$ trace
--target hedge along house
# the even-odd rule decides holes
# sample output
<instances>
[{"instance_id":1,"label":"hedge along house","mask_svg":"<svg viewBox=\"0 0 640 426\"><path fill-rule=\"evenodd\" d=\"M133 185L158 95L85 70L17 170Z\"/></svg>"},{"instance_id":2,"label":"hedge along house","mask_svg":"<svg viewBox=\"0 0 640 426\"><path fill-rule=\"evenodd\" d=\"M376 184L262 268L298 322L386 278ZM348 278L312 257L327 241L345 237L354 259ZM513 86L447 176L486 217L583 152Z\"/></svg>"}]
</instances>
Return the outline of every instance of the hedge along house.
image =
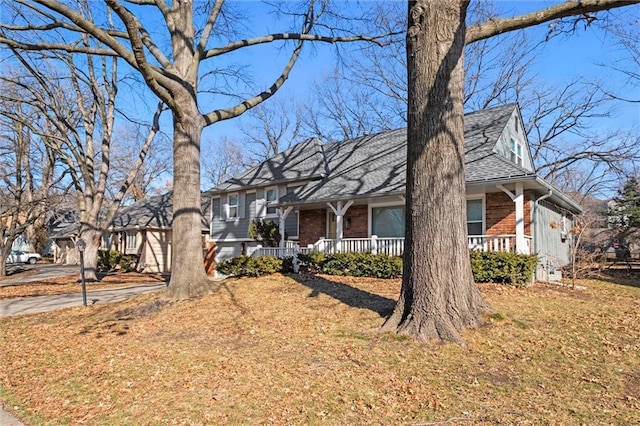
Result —
<instances>
[{"instance_id":1,"label":"hedge along house","mask_svg":"<svg viewBox=\"0 0 640 426\"><path fill-rule=\"evenodd\" d=\"M406 129L400 129L324 145L315 138L297 145L216 187L206 194L211 198L210 237L218 245L217 261L244 254L267 254L288 255L296 246L302 251L334 252L339 251L363 251L401 255L404 247L406 160ZM518 105L510 104L465 115L466 200L467 223L469 248L474 250L515 252L540 256L537 279L557 279L556 269L570 262L572 245L572 217L582 211L577 204L536 174ZM248 236L249 224L254 220L270 220L278 225L283 238L278 249L259 248L259 243Z\"/></svg>"},{"instance_id":2,"label":"hedge along house","mask_svg":"<svg viewBox=\"0 0 640 426\"><path fill-rule=\"evenodd\" d=\"M172 249L172 218L173 214L172 201L172 191L162 195L144 198L128 206L121 208L113 219L111 227L103 239L102 249L112 248L123 254L136 256L137 261L136 269L141 272L150 273L169 273L171 269ZM203 213L202 218L203 251L208 249L207 243L209 231L208 214ZM209 212L210 208L208 204L203 203L203 212ZM213 269L204 264L208 272L212 273Z\"/></svg>"}]
</instances>

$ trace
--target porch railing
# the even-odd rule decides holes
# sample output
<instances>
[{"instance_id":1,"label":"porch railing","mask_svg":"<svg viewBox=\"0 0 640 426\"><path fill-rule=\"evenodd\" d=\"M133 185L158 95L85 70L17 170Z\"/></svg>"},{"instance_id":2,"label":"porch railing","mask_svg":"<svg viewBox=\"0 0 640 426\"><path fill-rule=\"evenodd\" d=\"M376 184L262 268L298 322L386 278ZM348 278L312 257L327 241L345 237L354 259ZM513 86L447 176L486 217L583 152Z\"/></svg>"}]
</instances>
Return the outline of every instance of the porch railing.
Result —
<instances>
[{"instance_id":1,"label":"porch railing","mask_svg":"<svg viewBox=\"0 0 640 426\"><path fill-rule=\"evenodd\" d=\"M286 242L284 247L263 247L259 246L249 255L260 256L264 255L280 257L291 257L298 253L305 254L315 252L331 254L339 252L364 252L397 256L402 256L404 249L404 237L381 237L373 236L369 238L345 238L341 240L321 238L317 242L306 247L299 247L296 242L290 241ZM506 235L480 235L468 237L468 245L470 250L486 251L515 252L516 248L516 235L508 234ZM524 254L532 254L532 236L524 236Z\"/></svg>"},{"instance_id":2,"label":"porch railing","mask_svg":"<svg viewBox=\"0 0 640 426\"><path fill-rule=\"evenodd\" d=\"M504 234L502 235L487 235L469 236L468 241L469 249L474 250L488 252L492 251L503 252L516 252L516 246L517 236L514 234ZM533 251L532 236L524 236L524 241L525 245L523 250L524 254L531 254Z\"/></svg>"}]
</instances>

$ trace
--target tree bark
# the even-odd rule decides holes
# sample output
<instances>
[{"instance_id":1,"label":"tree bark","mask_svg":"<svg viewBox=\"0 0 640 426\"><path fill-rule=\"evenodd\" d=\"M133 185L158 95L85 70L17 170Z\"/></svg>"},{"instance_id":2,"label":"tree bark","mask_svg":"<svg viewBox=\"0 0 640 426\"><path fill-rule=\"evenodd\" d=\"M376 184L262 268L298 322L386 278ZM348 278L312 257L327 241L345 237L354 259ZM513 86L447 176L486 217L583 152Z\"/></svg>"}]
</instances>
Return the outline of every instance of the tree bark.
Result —
<instances>
[{"instance_id":1,"label":"tree bark","mask_svg":"<svg viewBox=\"0 0 640 426\"><path fill-rule=\"evenodd\" d=\"M167 296L173 300L181 300L200 296L215 289L215 285L208 279L204 267L204 259L202 247L202 218L200 188L200 153L201 133L206 123L194 105L195 111L189 114L174 114L174 135L173 150L174 154L172 244L172 256L171 277L167 290Z\"/></svg>"},{"instance_id":2,"label":"tree bark","mask_svg":"<svg viewBox=\"0 0 640 426\"><path fill-rule=\"evenodd\" d=\"M86 242L86 247L83 253L84 268L85 274L85 281L90 282L97 282L98 280L97 274L98 256L98 251L102 236L102 231L89 227L90 228L81 230L81 238Z\"/></svg>"},{"instance_id":3,"label":"tree bark","mask_svg":"<svg viewBox=\"0 0 640 426\"><path fill-rule=\"evenodd\" d=\"M483 314L489 310L473 280L467 242L464 162L463 89L463 55L465 40L465 18L468 2L459 0L409 1L409 17L407 37L408 88L407 211L405 235L404 273L400 298L393 313L383 326L383 330L412 335L420 341L443 340L464 344L461 333L466 328L475 328L483 323Z\"/></svg>"}]
</instances>

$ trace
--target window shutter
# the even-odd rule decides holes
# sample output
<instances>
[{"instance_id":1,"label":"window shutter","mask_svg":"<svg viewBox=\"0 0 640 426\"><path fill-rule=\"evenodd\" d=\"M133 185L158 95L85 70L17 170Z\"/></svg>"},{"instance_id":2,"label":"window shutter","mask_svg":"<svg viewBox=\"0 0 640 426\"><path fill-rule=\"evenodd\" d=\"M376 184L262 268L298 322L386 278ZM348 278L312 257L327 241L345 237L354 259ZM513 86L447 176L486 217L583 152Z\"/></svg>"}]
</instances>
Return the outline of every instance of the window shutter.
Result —
<instances>
[{"instance_id":1,"label":"window shutter","mask_svg":"<svg viewBox=\"0 0 640 426\"><path fill-rule=\"evenodd\" d=\"M265 199L263 198L260 198L256 199L256 217L257 217L261 218L265 216L266 212L266 206Z\"/></svg>"},{"instance_id":2,"label":"window shutter","mask_svg":"<svg viewBox=\"0 0 640 426\"><path fill-rule=\"evenodd\" d=\"M238 218L242 219L245 218L245 204L246 196L244 192L242 192L238 194Z\"/></svg>"}]
</instances>

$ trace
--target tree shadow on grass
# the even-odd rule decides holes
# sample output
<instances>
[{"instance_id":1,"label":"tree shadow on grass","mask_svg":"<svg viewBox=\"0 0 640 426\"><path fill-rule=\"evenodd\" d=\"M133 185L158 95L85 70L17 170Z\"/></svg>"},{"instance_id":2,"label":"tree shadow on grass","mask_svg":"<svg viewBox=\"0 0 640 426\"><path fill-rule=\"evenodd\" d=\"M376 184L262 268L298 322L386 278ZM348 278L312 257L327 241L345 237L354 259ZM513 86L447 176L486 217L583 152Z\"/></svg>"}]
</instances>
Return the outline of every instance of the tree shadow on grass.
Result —
<instances>
[{"instance_id":1,"label":"tree shadow on grass","mask_svg":"<svg viewBox=\"0 0 640 426\"><path fill-rule=\"evenodd\" d=\"M614 284L633 287L640 288L640 268L633 268L629 270L625 268L621 268L619 269L606 269L597 274L593 274L592 278L608 282Z\"/></svg>"},{"instance_id":2,"label":"tree shadow on grass","mask_svg":"<svg viewBox=\"0 0 640 426\"><path fill-rule=\"evenodd\" d=\"M320 294L325 294L352 307L366 309L370 310L385 318L391 315L396 304L396 300L391 299L368 292L336 281L332 281L325 278L314 275L300 274L291 274L290 277L299 283L311 289L312 291L309 297L316 297Z\"/></svg>"}]
</instances>

